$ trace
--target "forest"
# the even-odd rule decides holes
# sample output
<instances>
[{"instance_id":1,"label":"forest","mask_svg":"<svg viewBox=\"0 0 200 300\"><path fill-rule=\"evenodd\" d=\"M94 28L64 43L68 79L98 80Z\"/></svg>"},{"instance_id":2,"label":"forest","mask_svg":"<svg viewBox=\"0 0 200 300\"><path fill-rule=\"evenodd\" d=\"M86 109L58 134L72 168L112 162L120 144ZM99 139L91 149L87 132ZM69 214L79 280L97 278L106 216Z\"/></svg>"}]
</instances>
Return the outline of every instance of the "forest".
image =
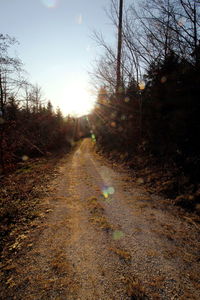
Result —
<instances>
[{"instance_id":1,"label":"forest","mask_svg":"<svg viewBox=\"0 0 200 300\"><path fill-rule=\"evenodd\" d=\"M18 42L15 38L1 34L0 37L0 128L0 173L3 174L13 170L19 162L25 161L32 157L45 156L55 151L69 150L74 143L75 135L75 119L69 116L64 117L60 109L54 110L50 101L46 101L42 93L42 88L37 84L31 84L26 78L26 73L20 59L10 55L10 49Z\"/></svg>"},{"instance_id":2,"label":"forest","mask_svg":"<svg viewBox=\"0 0 200 300\"><path fill-rule=\"evenodd\" d=\"M98 91L97 105L90 117L93 125L99 150L114 158L125 162L136 171L139 178L152 186L155 184L157 190L177 200L176 202L186 207L194 208L199 202L200 141L198 136L200 131L199 115L200 111L199 95L200 91L200 23L200 4L196 1L183 0L153 1L141 1L140 7L132 3L125 9L123 18L121 72L120 86L117 91L116 62L117 58L115 49L108 43L104 39L100 33L94 32L93 39L104 49L104 53L99 59L91 75ZM108 13L113 25L118 26L118 9L114 0Z\"/></svg>"}]
</instances>

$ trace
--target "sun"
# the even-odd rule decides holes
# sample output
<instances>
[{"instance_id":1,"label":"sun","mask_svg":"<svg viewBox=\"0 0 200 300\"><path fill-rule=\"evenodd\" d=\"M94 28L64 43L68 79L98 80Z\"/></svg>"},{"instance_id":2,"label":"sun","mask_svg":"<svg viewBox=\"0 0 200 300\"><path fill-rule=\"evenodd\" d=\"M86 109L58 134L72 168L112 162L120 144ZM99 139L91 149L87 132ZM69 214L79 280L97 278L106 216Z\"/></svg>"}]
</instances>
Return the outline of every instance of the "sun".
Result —
<instances>
[{"instance_id":1,"label":"sun","mask_svg":"<svg viewBox=\"0 0 200 300\"><path fill-rule=\"evenodd\" d=\"M65 101L64 110L65 110L67 114L78 117L85 115L86 115L91 112L95 104L95 96L91 94L87 88L80 85L79 87L78 84L75 88L75 86L68 87L65 92Z\"/></svg>"}]
</instances>

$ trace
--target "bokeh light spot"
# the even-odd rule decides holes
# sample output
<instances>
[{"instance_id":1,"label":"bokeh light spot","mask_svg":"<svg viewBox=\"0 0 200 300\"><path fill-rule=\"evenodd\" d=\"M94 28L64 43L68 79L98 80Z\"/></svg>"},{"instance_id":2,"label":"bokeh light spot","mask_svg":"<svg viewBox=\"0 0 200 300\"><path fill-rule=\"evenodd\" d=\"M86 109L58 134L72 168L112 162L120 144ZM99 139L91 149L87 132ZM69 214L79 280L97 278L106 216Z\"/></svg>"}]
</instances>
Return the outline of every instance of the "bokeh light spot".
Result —
<instances>
[{"instance_id":1,"label":"bokeh light spot","mask_svg":"<svg viewBox=\"0 0 200 300\"><path fill-rule=\"evenodd\" d=\"M108 199L109 195L113 195L115 192L115 191L114 187L110 186L109 187L105 187L102 189L102 193L105 199Z\"/></svg>"},{"instance_id":2,"label":"bokeh light spot","mask_svg":"<svg viewBox=\"0 0 200 300\"><path fill-rule=\"evenodd\" d=\"M96 141L96 137L94 133L92 133L91 136L93 142L95 143Z\"/></svg>"},{"instance_id":3,"label":"bokeh light spot","mask_svg":"<svg viewBox=\"0 0 200 300\"><path fill-rule=\"evenodd\" d=\"M138 178L136 182L139 184L143 184L144 183L144 179L142 178Z\"/></svg>"},{"instance_id":4,"label":"bokeh light spot","mask_svg":"<svg viewBox=\"0 0 200 300\"><path fill-rule=\"evenodd\" d=\"M113 238L114 240L118 240L122 238L123 238L124 235L122 231L117 230L113 232Z\"/></svg>"},{"instance_id":5,"label":"bokeh light spot","mask_svg":"<svg viewBox=\"0 0 200 300\"><path fill-rule=\"evenodd\" d=\"M104 197L107 199L109 195L108 194L107 188L103 188L102 192Z\"/></svg>"},{"instance_id":6,"label":"bokeh light spot","mask_svg":"<svg viewBox=\"0 0 200 300\"><path fill-rule=\"evenodd\" d=\"M0 118L0 125L4 124L5 120L1 117Z\"/></svg>"},{"instance_id":7,"label":"bokeh light spot","mask_svg":"<svg viewBox=\"0 0 200 300\"><path fill-rule=\"evenodd\" d=\"M111 127L115 128L116 126L116 122L112 121L114 122L111 122L110 126L111 124Z\"/></svg>"},{"instance_id":8,"label":"bokeh light spot","mask_svg":"<svg viewBox=\"0 0 200 300\"><path fill-rule=\"evenodd\" d=\"M26 155L23 155L22 158L23 161L26 161L30 158Z\"/></svg>"},{"instance_id":9,"label":"bokeh light spot","mask_svg":"<svg viewBox=\"0 0 200 300\"><path fill-rule=\"evenodd\" d=\"M42 0L43 5L49 8L55 8L57 6L58 2L58 0Z\"/></svg>"},{"instance_id":10,"label":"bokeh light spot","mask_svg":"<svg viewBox=\"0 0 200 300\"><path fill-rule=\"evenodd\" d=\"M120 154L120 159L124 159L124 154Z\"/></svg>"},{"instance_id":11,"label":"bokeh light spot","mask_svg":"<svg viewBox=\"0 0 200 300\"><path fill-rule=\"evenodd\" d=\"M127 103L131 100L130 99L129 97L125 97L124 100L125 103Z\"/></svg>"},{"instance_id":12,"label":"bokeh light spot","mask_svg":"<svg viewBox=\"0 0 200 300\"><path fill-rule=\"evenodd\" d=\"M108 187L108 194L114 194L115 190L113 187Z\"/></svg>"},{"instance_id":13,"label":"bokeh light spot","mask_svg":"<svg viewBox=\"0 0 200 300\"><path fill-rule=\"evenodd\" d=\"M115 117L116 119L117 113L116 112L112 112L110 116L110 117L114 119Z\"/></svg>"},{"instance_id":14,"label":"bokeh light spot","mask_svg":"<svg viewBox=\"0 0 200 300\"><path fill-rule=\"evenodd\" d=\"M178 25L181 27L183 27L186 21L187 20L183 17L181 17L178 21Z\"/></svg>"},{"instance_id":15,"label":"bokeh light spot","mask_svg":"<svg viewBox=\"0 0 200 300\"><path fill-rule=\"evenodd\" d=\"M165 83L167 81L167 77L166 76L162 76L161 81L160 79L161 83Z\"/></svg>"},{"instance_id":16,"label":"bokeh light spot","mask_svg":"<svg viewBox=\"0 0 200 300\"><path fill-rule=\"evenodd\" d=\"M76 23L80 25L83 23L83 19L82 14L78 14L80 15L76 16Z\"/></svg>"}]
</instances>

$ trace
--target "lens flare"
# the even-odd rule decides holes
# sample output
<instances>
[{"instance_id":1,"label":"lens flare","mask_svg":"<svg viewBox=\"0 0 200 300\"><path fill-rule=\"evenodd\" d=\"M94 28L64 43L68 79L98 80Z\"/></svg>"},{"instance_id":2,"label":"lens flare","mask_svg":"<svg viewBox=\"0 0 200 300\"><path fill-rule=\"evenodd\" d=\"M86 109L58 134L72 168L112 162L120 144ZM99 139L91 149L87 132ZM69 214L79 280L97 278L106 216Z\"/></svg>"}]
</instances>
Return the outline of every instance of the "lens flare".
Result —
<instances>
[{"instance_id":1,"label":"lens flare","mask_svg":"<svg viewBox=\"0 0 200 300\"><path fill-rule=\"evenodd\" d=\"M102 193L105 199L108 199L109 195L113 195L115 192L115 191L114 187L110 186L111 187L105 187L102 189Z\"/></svg>"},{"instance_id":2,"label":"lens flare","mask_svg":"<svg viewBox=\"0 0 200 300\"><path fill-rule=\"evenodd\" d=\"M115 190L113 187L108 187L107 192L108 190L108 194L114 194Z\"/></svg>"},{"instance_id":3,"label":"lens flare","mask_svg":"<svg viewBox=\"0 0 200 300\"><path fill-rule=\"evenodd\" d=\"M112 119L116 118L117 114L116 112L112 112L110 116Z\"/></svg>"},{"instance_id":4,"label":"lens flare","mask_svg":"<svg viewBox=\"0 0 200 300\"><path fill-rule=\"evenodd\" d=\"M92 133L91 136L93 142L95 143L96 142L96 138L95 134Z\"/></svg>"},{"instance_id":5,"label":"lens flare","mask_svg":"<svg viewBox=\"0 0 200 300\"><path fill-rule=\"evenodd\" d=\"M83 23L83 18L82 14L80 14L76 16L76 22L79 26L80 25Z\"/></svg>"},{"instance_id":6,"label":"lens flare","mask_svg":"<svg viewBox=\"0 0 200 300\"><path fill-rule=\"evenodd\" d=\"M130 99L129 97L125 97L124 100L125 103L127 103L131 100Z\"/></svg>"},{"instance_id":7,"label":"lens flare","mask_svg":"<svg viewBox=\"0 0 200 300\"><path fill-rule=\"evenodd\" d=\"M117 230L113 232L113 238L114 240L118 240L122 238L124 235L122 231Z\"/></svg>"},{"instance_id":8,"label":"lens flare","mask_svg":"<svg viewBox=\"0 0 200 300\"><path fill-rule=\"evenodd\" d=\"M107 199L109 195L107 189L108 188L103 188L102 192L104 197Z\"/></svg>"},{"instance_id":9,"label":"lens flare","mask_svg":"<svg viewBox=\"0 0 200 300\"><path fill-rule=\"evenodd\" d=\"M165 83L167 81L167 77L165 76L163 76L160 81L162 82L160 83Z\"/></svg>"},{"instance_id":10,"label":"lens flare","mask_svg":"<svg viewBox=\"0 0 200 300\"><path fill-rule=\"evenodd\" d=\"M142 178L138 178L136 182L139 184L144 184L144 179Z\"/></svg>"},{"instance_id":11,"label":"lens flare","mask_svg":"<svg viewBox=\"0 0 200 300\"><path fill-rule=\"evenodd\" d=\"M126 116L124 115L122 115L121 118L121 120L126 120Z\"/></svg>"},{"instance_id":12,"label":"lens flare","mask_svg":"<svg viewBox=\"0 0 200 300\"><path fill-rule=\"evenodd\" d=\"M5 123L5 121L1 116L0 119L0 125Z\"/></svg>"},{"instance_id":13,"label":"lens flare","mask_svg":"<svg viewBox=\"0 0 200 300\"><path fill-rule=\"evenodd\" d=\"M57 6L58 2L58 0L42 0L43 5L49 8L55 8Z\"/></svg>"},{"instance_id":14,"label":"lens flare","mask_svg":"<svg viewBox=\"0 0 200 300\"><path fill-rule=\"evenodd\" d=\"M111 124L111 127L115 128L116 126L116 122L112 121L114 122L111 122L110 126Z\"/></svg>"},{"instance_id":15,"label":"lens flare","mask_svg":"<svg viewBox=\"0 0 200 300\"><path fill-rule=\"evenodd\" d=\"M23 155L22 158L23 161L26 161L30 158L26 155Z\"/></svg>"},{"instance_id":16,"label":"lens flare","mask_svg":"<svg viewBox=\"0 0 200 300\"><path fill-rule=\"evenodd\" d=\"M183 17L182 17L178 20L178 24L181 28L182 27L185 25L186 21L187 20Z\"/></svg>"}]
</instances>

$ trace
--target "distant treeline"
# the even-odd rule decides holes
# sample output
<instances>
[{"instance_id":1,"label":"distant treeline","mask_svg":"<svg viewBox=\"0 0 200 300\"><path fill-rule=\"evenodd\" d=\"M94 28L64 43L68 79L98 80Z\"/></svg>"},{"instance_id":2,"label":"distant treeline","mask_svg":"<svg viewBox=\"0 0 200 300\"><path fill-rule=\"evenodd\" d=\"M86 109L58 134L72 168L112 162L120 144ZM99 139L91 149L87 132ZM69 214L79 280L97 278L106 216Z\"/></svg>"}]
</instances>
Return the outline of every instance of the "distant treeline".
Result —
<instances>
[{"instance_id":1,"label":"distant treeline","mask_svg":"<svg viewBox=\"0 0 200 300\"><path fill-rule=\"evenodd\" d=\"M200 46L199 42L200 34L200 6L196 1L182 0L171 0L165 1L150 0L141 2L141 9L131 5L124 14L123 35L123 49L121 91L115 91L116 83L116 52L104 41L102 36L95 34L95 38L105 50L105 54L100 60L93 74L98 87L98 95L97 104L90 118L93 124L93 130L96 135L97 145L107 153L111 152L117 157L128 161L139 155L148 158L147 164L152 159L164 168L175 165L179 168L180 173L186 174L192 183L199 183L200 173L200 141L199 137L200 127L200 103L199 99L200 91ZM115 1L112 1L111 18L117 24ZM145 158L142 164L145 168Z\"/></svg>"}]
</instances>

